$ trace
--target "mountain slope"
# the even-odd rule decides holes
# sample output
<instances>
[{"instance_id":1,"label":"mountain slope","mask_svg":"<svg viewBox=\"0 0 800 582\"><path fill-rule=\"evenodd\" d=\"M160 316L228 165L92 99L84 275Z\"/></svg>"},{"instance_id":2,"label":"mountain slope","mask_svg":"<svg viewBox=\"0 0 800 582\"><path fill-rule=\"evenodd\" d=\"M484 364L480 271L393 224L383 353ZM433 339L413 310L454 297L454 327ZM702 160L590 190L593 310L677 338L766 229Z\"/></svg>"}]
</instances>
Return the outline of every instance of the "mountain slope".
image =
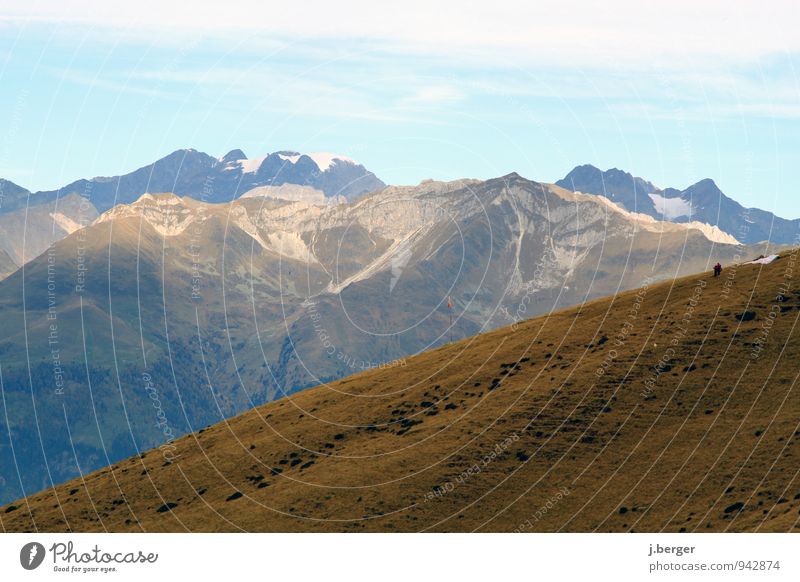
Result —
<instances>
[{"instance_id":1,"label":"mountain slope","mask_svg":"<svg viewBox=\"0 0 800 582\"><path fill-rule=\"evenodd\" d=\"M0 178L0 211L12 210L19 207L21 203L24 203L30 193L28 190L10 181Z\"/></svg>"},{"instance_id":2,"label":"mountain slope","mask_svg":"<svg viewBox=\"0 0 800 582\"><path fill-rule=\"evenodd\" d=\"M797 240L797 234L800 229L800 219L788 220L757 208L746 208L723 193L711 179L705 179L683 190L672 188L660 189L650 182L615 168L603 171L591 165L583 165L575 168L556 184L566 189L605 196L631 211L647 214L657 219L684 222L694 220L715 226L728 233L743 243L754 244L763 241L770 241L780 244L794 244Z\"/></svg>"},{"instance_id":3,"label":"mountain slope","mask_svg":"<svg viewBox=\"0 0 800 582\"><path fill-rule=\"evenodd\" d=\"M11 211L0 213L0 247L13 261L17 268L43 253L54 243L90 224L98 217L97 211L91 203L76 194L69 194L51 202L34 204Z\"/></svg>"},{"instance_id":4,"label":"mountain slope","mask_svg":"<svg viewBox=\"0 0 800 582\"><path fill-rule=\"evenodd\" d=\"M0 465L4 475L24 475L0 481L0 503L93 470L288 393L335 379L541 313L640 285L645 278L666 279L744 256L755 256L765 249L728 244L730 237L706 227L658 222L646 216L633 215L597 197L577 194L512 175L488 181L427 182L415 187L391 187L347 204L331 205L260 197L213 205L171 194L145 195L132 205L120 205L102 215L94 224L62 240L0 284L0 363L8 416L0 416ZM446 298L454 300L452 329ZM47 433L36 430L45 421Z\"/></svg>"},{"instance_id":5,"label":"mountain slope","mask_svg":"<svg viewBox=\"0 0 800 582\"><path fill-rule=\"evenodd\" d=\"M31 195L35 201L50 200L69 194L78 194L88 199L102 212L118 204L129 204L148 192L173 192L207 202L229 202L255 187L294 184L312 187L322 191L328 196L342 196L349 198L384 188L383 182L357 162L349 158L328 153L302 154L295 152L275 152L261 158L248 159L241 150L233 150L220 159L192 149L175 151L151 164L124 175L78 180L53 191L41 191Z\"/></svg>"},{"instance_id":6,"label":"mountain slope","mask_svg":"<svg viewBox=\"0 0 800 582\"><path fill-rule=\"evenodd\" d=\"M644 287L438 348L410 359L299 393L179 439L165 461L164 451L151 451L0 509L5 531L673 531L796 531L800 494L796 352L800 349L800 292L787 283L797 267L797 251L767 266L730 266L719 279L704 274Z\"/></svg>"},{"instance_id":7,"label":"mountain slope","mask_svg":"<svg viewBox=\"0 0 800 582\"><path fill-rule=\"evenodd\" d=\"M42 254L55 242L91 223L98 217L98 212L91 202L75 193L61 196L38 196L19 186L6 180L0 179L0 280L4 279L28 261Z\"/></svg>"},{"instance_id":8,"label":"mountain slope","mask_svg":"<svg viewBox=\"0 0 800 582\"><path fill-rule=\"evenodd\" d=\"M12 258L8 254L6 251L2 250L0 253L0 280L5 278L15 271L18 267Z\"/></svg>"}]
</instances>

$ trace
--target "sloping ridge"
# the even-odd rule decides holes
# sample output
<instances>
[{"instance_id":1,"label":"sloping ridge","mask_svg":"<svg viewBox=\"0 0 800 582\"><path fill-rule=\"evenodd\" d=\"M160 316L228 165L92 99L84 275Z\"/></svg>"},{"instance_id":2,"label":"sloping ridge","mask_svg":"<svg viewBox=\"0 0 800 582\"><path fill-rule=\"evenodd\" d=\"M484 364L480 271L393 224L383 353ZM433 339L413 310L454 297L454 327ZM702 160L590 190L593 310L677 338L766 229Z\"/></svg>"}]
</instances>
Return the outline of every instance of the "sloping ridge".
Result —
<instances>
[{"instance_id":1,"label":"sloping ridge","mask_svg":"<svg viewBox=\"0 0 800 582\"><path fill-rule=\"evenodd\" d=\"M800 301L794 252L768 265L729 265L718 279L702 274L634 290L487 333L275 401L141 455L1 508L2 528L7 531L430 531L796 531L800 506L800 399L797 395Z\"/></svg>"}]
</instances>

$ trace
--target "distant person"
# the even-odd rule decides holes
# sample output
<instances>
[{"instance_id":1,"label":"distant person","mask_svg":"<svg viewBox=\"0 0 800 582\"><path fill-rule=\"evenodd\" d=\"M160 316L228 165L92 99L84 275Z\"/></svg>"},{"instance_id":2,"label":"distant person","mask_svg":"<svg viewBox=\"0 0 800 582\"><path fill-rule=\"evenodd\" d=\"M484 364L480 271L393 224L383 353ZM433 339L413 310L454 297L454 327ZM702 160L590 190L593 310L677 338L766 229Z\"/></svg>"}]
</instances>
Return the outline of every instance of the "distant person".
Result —
<instances>
[{"instance_id":1,"label":"distant person","mask_svg":"<svg viewBox=\"0 0 800 582\"><path fill-rule=\"evenodd\" d=\"M717 277L721 275L722 267L720 263L718 261L718 263L714 265L713 269L714 273L714 277Z\"/></svg>"}]
</instances>

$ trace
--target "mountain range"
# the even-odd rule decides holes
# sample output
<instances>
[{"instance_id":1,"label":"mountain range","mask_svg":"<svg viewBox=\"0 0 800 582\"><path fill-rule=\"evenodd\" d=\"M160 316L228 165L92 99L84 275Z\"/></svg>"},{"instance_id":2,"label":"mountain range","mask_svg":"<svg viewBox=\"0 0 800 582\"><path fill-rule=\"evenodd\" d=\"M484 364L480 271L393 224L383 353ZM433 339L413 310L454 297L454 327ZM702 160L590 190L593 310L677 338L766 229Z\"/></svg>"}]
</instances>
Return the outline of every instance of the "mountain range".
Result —
<instances>
[{"instance_id":1,"label":"mountain range","mask_svg":"<svg viewBox=\"0 0 800 582\"><path fill-rule=\"evenodd\" d=\"M176 440L169 449L147 451L0 508L0 522L5 531L103 532L336 531L407 532L796 532L799 527L800 402L796 389L800 292L787 287L787 275L796 272L797 249L768 265L736 264L716 279L708 271L635 289L463 340L280 399ZM509 178L509 190L558 202L538 187Z\"/></svg>"},{"instance_id":2,"label":"mountain range","mask_svg":"<svg viewBox=\"0 0 800 582\"><path fill-rule=\"evenodd\" d=\"M174 152L146 166L120 176L80 179L55 190L32 192L8 181L2 182L2 202L0 212L6 212L76 194L86 199L101 213L116 205L133 202L147 192L173 192L180 195L188 195L209 203L228 202L259 186L279 186L283 184L295 184L307 186L323 192L327 196L342 196L348 199L382 188L386 185L357 162L348 157L329 153L303 154L291 151L274 152L262 157L250 159L238 148L218 158L190 148Z\"/></svg>"},{"instance_id":3,"label":"mountain range","mask_svg":"<svg viewBox=\"0 0 800 582\"><path fill-rule=\"evenodd\" d=\"M665 279L768 252L769 244L739 245L733 230L747 235L739 240L760 240L761 211L746 211L703 181L680 194L614 169L604 173L590 166L579 166L557 185L539 184L514 174L490 180L426 181L417 186L386 186L373 174L346 156L281 151L250 161L240 149L218 158L193 150L181 150L124 176L77 181L58 190L35 193L0 179L0 380L4 386L6 421L0 420L1 502L38 490L295 391L430 349L443 343L640 285L644 279ZM712 220L714 200L724 209L733 221ZM143 392L158 399L157 423ZM700 191L706 192L709 204L698 204ZM49 429L42 434L37 427L46 418Z\"/></svg>"},{"instance_id":4,"label":"mountain range","mask_svg":"<svg viewBox=\"0 0 800 582\"><path fill-rule=\"evenodd\" d=\"M629 212L600 196L579 194L512 175L485 181L424 182L417 186L391 186L337 205L318 200L276 198L274 188L262 188L230 202L214 204L175 194L144 194L131 204L118 204L88 225L57 242L0 283L0 370L5 414L0 417L0 499L9 500L90 471L287 394L407 357L458 339L641 285L643 281L667 279L768 252L767 245L743 246L717 228L699 223L676 224Z\"/></svg>"},{"instance_id":5,"label":"mountain range","mask_svg":"<svg viewBox=\"0 0 800 582\"><path fill-rule=\"evenodd\" d=\"M385 188L385 184L370 171L349 157L336 154L281 151L250 159L242 150L234 149L220 158L192 149L181 149L125 175L77 180L55 190L32 192L7 180L0 179L0 280L77 228L89 225L100 214L119 204L130 204L147 192L170 192L208 203L224 203L243 197L273 197L319 203L338 204ZM714 226L747 245L767 241L792 245L797 239L800 220L787 220L756 208L747 209L720 191L711 179L705 179L685 189L659 188L651 182L617 169L602 171L592 165L581 165L556 184L568 190L604 196L631 212L645 214L656 219L680 223L695 222Z\"/></svg>"},{"instance_id":6,"label":"mountain range","mask_svg":"<svg viewBox=\"0 0 800 582\"><path fill-rule=\"evenodd\" d=\"M0 279L4 278L31 259L43 253L52 243L93 222L99 214L119 204L129 204L149 192L172 192L210 203L229 202L242 196L267 195L270 190L282 198L296 198L321 202L339 203L385 187L383 182L357 162L346 156L322 152L305 154L289 151L276 152L250 160L240 149L232 150L219 159L193 149L183 149L174 152L146 166L120 176L80 179L55 190L32 192L8 180L0 179Z\"/></svg>"},{"instance_id":7,"label":"mountain range","mask_svg":"<svg viewBox=\"0 0 800 582\"><path fill-rule=\"evenodd\" d=\"M603 171L592 165L582 165L575 168L556 184L569 190L605 196L630 211L649 215L660 220L679 222L699 221L719 228L747 245L767 240L779 244L796 244L800 238L800 219L790 220L779 217L770 212L755 208L746 208L723 193L711 179L704 179L684 189L668 188L663 189L644 179L615 168Z\"/></svg>"}]
</instances>

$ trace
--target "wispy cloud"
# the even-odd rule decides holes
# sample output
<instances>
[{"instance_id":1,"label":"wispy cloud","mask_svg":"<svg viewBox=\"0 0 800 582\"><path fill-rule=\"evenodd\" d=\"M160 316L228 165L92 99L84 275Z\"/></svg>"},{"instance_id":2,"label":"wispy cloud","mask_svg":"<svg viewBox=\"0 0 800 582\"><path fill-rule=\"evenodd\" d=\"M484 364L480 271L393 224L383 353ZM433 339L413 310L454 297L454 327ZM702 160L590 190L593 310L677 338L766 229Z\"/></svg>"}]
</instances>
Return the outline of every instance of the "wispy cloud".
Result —
<instances>
[{"instance_id":1,"label":"wispy cloud","mask_svg":"<svg viewBox=\"0 0 800 582\"><path fill-rule=\"evenodd\" d=\"M433 84L419 87L415 90L413 94L403 100L403 104L409 105L422 104L451 103L462 100L466 97L458 87L451 85Z\"/></svg>"},{"instance_id":2,"label":"wispy cloud","mask_svg":"<svg viewBox=\"0 0 800 582\"><path fill-rule=\"evenodd\" d=\"M794 70L770 71L770 63L800 53L800 36L791 28L800 15L800 4L793 1L772 2L768 8L751 2L677 0L657 7L630 0L615 3L558 1L495 3L450 0L432 5L421 0L409 0L388 18L384 7L360 0L270 5L255 1L231 0L225 3L197 0L189 11L179 4L142 0L134 4L113 4L92 0L75 0L67 5L51 0L8 4L0 10L0 25L33 28L55 23L64 39L78 35L82 42L107 42L117 46L140 43L150 49L163 43L187 58L180 66L115 70L112 77L96 77L92 72L70 71L66 80L105 89L174 99L173 86L189 85L194 96L236 95L273 110L404 121L419 113L457 106L476 95L517 100L542 98L566 101L586 99L606 102L610 111L638 115L652 107L653 113L668 116L675 103L688 104L680 109L699 111L708 103L716 103L718 116L745 112L795 118L799 84Z\"/></svg>"},{"instance_id":3,"label":"wispy cloud","mask_svg":"<svg viewBox=\"0 0 800 582\"><path fill-rule=\"evenodd\" d=\"M794 28L800 14L800 4L790 0L761 4L756 2L711 0L701 3L685 0L654 4L628 0L617 2L566 2L562 0L492 3L469 0L449 0L432 4L426 0L408 0L388 15L384 5L363 0L310 0L300 3L266 3L250 0L229 0L223 4L209 0L195 0L190 11L183 4L149 0L132 3L110 3L99 0L75 0L65 3L54 0L8 3L0 11L0 21L15 23L58 22L101 34L105 30L127 31L149 43L168 42L187 33L226 38L243 45L306 39L361 39L376 43L381 50L412 54L432 54L510 67L541 65L595 66L612 63L617 66L691 67L693 62L757 60L767 55L800 52L800 39Z\"/></svg>"},{"instance_id":4,"label":"wispy cloud","mask_svg":"<svg viewBox=\"0 0 800 582\"><path fill-rule=\"evenodd\" d=\"M377 77L360 69L355 71L336 68L314 68L305 63L294 66L259 61L254 64L208 68L196 67L120 70L110 71L101 76L72 69L64 70L50 69L51 74L64 81L96 89L183 101L192 100L194 106L203 106L217 111L231 107L242 117L254 117L264 113L279 113L287 116L338 119L358 119L391 123L423 123L429 125L444 125L446 121L426 113L433 106L452 103L465 97L455 86L428 83L425 79L393 75Z\"/></svg>"},{"instance_id":5,"label":"wispy cloud","mask_svg":"<svg viewBox=\"0 0 800 582\"><path fill-rule=\"evenodd\" d=\"M69 83L81 85L90 89L105 90L117 93L123 93L148 96L149 97L169 98L176 99L181 97L176 93L171 93L158 88L142 86L128 80L115 80L108 77L102 77L96 74L89 74L79 70L73 69L64 69L44 68L60 80Z\"/></svg>"},{"instance_id":6,"label":"wispy cloud","mask_svg":"<svg viewBox=\"0 0 800 582\"><path fill-rule=\"evenodd\" d=\"M25 158L42 160L42 174L50 180L67 166L77 177L95 170L88 162L131 149L143 164L161 144L213 148L224 142L250 151L302 147L351 153L355 144L367 144L359 158L376 171L395 172L397 181L413 181L415 176L493 175L513 170L551 177L584 160L634 168L651 177L662 169L671 184L676 167L682 172L677 183L695 179L693 167L718 176L707 165L729 163L731 173L742 172L734 155L754 153L754 162L766 167L776 152L752 144L774 143L775 132L782 138L780 156L796 156L800 95L800 38L795 31L800 15L800 3L677 0L667 3L544 0L489 3L472 0L406 0L399 9L361 0L286 2L196 0L190 4L149 0L123 4L92 0L4 2L0 10L0 82L29 89L31 106L6 166L24 168ZM39 153L62 138L72 118L81 135L74 147ZM14 92L0 92L0 105L13 108ZM53 111L50 123L42 122L41 111ZM752 138L749 151L739 145ZM69 162L55 163L69 152Z\"/></svg>"}]
</instances>

